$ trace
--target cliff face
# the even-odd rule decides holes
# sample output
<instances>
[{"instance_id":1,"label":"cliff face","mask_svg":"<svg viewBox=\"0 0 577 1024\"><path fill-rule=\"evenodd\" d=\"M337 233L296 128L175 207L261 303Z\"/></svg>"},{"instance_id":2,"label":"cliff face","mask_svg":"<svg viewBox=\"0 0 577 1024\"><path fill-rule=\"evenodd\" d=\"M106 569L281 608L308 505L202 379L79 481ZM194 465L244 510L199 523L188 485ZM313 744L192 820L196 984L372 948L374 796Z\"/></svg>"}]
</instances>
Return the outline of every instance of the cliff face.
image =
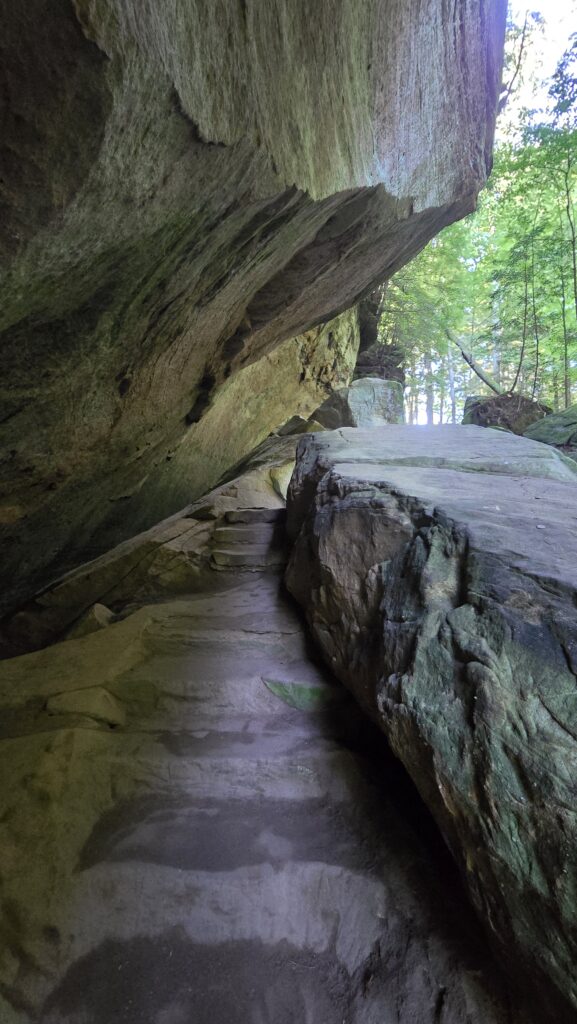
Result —
<instances>
[{"instance_id":1,"label":"cliff face","mask_svg":"<svg viewBox=\"0 0 577 1024\"><path fill-rule=\"evenodd\" d=\"M31 0L25 5L4 1L0 45L2 139L0 201L4 229L0 241L0 328L2 335L0 514L4 579L20 581L3 595L8 607L57 572L156 521L211 486L227 465L300 407L295 388L311 368L306 339L263 362L282 343L332 318L409 259L439 228L470 210L488 171L498 92L505 12L505 0L465 0L457 5L431 0L316 0L237 0ZM305 413L348 364L327 350ZM233 383L257 362L256 387L271 401L244 400ZM218 403L222 429L213 434Z\"/></svg>"}]
</instances>

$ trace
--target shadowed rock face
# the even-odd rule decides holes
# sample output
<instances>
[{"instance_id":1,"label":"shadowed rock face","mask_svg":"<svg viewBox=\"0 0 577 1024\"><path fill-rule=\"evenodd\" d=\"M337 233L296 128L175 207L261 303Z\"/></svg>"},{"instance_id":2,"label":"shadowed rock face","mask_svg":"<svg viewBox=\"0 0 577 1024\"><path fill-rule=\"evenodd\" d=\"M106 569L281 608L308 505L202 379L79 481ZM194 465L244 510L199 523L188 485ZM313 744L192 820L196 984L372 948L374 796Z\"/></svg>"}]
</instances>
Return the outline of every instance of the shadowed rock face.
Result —
<instances>
[{"instance_id":1,"label":"shadowed rock face","mask_svg":"<svg viewBox=\"0 0 577 1024\"><path fill-rule=\"evenodd\" d=\"M19 576L22 597L55 573L164 517L213 485L228 456L229 438L235 438L230 463L300 408L293 394L308 363L305 350L298 366L270 364L267 387L276 394L239 428L236 403L221 400L224 385L250 364L263 361L280 344L335 316L411 257L439 228L470 210L488 171L499 83L505 0L467 0L455 5L429 0L308 1L202 0L32 0L24 5L4 2L0 47L2 140L0 199L4 229L0 247L0 323L2 351L0 510L4 579ZM207 425L209 411L223 401L218 444ZM318 372L330 385L334 359L329 352ZM282 415L277 408L285 386L289 392ZM4 600L17 600L5 587Z\"/></svg>"},{"instance_id":2,"label":"shadowed rock face","mask_svg":"<svg viewBox=\"0 0 577 1024\"><path fill-rule=\"evenodd\" d=\"M367 431L349 430L313 435L301 441L289 493L288 526L296 541L287 575L289 588L305 608L311 627L331 668L347 684L384 731L434 815L461 869L471 896L495 942L544 997L540 1019L575 1020L576 903L575 782L577 739L576 523L577 466L547 446L508 434L471 426L428 429L392 426Z\"/></svg>"},{"instance_id":3,"label":"shadowed rock face","mask_svg":"<svg viewBox=\"0 0 577 1024\"><path fill-rule=\"evenodd\" d=\"M295 439L276 439L254 457L251 468L157 528L73 573L51 597L61 627L98 595L111 606L94 605L61 643L0 664L0 1020L4 1024L367 1024L537 1024L496 964L464 897L454 866L409 781L352 698L315 660L302 621L283 588L285 510L277 472L294 453Z\"/></svg>"}]
</instances>

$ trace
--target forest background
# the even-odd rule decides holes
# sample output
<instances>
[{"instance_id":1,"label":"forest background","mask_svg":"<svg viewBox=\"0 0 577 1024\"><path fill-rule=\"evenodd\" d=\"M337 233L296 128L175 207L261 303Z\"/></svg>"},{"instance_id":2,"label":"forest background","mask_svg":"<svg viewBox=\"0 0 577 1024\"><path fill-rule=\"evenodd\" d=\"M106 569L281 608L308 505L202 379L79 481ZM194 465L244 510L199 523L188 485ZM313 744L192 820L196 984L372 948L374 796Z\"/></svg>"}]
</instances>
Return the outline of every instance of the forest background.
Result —
<instances>
[{"instance_id":1,"label":"forest background","mask_svg":"<svg viewBox=\"0 0 577 1024\"><path fill-rule=\"evenodd\" d=\"M565 38L565 48L545 82L542 75L547 22L539 12L527 11L521 20L510 20L500 117L491 178L475 214L443 231L425 250L381 289L379 342L394 347L407 374L406 410L408 423L460 422L467 396L512 392L540 401L556 411L577 402L577 32ZM570 2L564 10L576 12L576 5Z\"/></svg>"}]
</instances>

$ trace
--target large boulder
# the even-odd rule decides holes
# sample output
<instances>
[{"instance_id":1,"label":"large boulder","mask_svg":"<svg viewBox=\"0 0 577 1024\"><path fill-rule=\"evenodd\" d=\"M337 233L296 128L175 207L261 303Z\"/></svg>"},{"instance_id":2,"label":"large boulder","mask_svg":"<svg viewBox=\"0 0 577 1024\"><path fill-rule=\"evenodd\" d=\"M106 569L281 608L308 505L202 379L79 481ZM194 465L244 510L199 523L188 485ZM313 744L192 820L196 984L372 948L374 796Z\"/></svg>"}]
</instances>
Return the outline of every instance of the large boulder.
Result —
<instances>
[{"instance_id":1,"label":"large boulder","mask_svg":"<svg viewBox=\"0 0 577 1024\"><path fill-rule=\"evenodd\" d=\"M0 162L0 325L2 351L0 515L2 526L3 601L11 605L59 571L156 522L204 491L257 440L298 410L287 393L282 414L276 410L289 377L295 386L309 365L307 345L298 366L266 362L278 345L334 318L408 260L443 226L471 211L490 167L505 22L505 0L471 0L458 5L419 0L228 2L224 0L29 0L4 6L0 44L2 147ZM253 401L246 433L237 434L240 405L232 384L239 372L258 362L273 403ZM332 355L320 369L331 380ZM208 416L216 405L220 431Z\"/></svg>"},{"instance_id":2,"label":"large boulder","mask_svg":"<svg viewBox=\"0 0 577 1024\"><path fill-rule=\"evenodd\" d=\"M542 1019L574 1020L577 1007L575 968L577 953L577 818L574 807L577 766L577 516L577 466L551 448L516 436L473 427L415 428L390 426L369 431L345 430L302 438L289 494L288 527L296 540L287 575L288 587L306 611L314 635L328 663L374 718L407 768L461 868L470 896L510 969L519 971L536 995L543 996Z\"/></svg>"},{"instance_id":3,"label":"large boulder","mask_svg":"<svg viewBox=\"0 0 577 1024\"><path fill-rule=\"evenodd\" d=\"M546 417L531 425L525 432L525 436L534 440L557 446L566 446L577 447L577 405L573 405L563 411Z\"/></svg>"},{"instance_id":4,"label":"large boulder","mask_svg":"<svg viewBox=\"0 0 577 1024\"><path fill-rule=\"evenodd\" d=\"M404 423L404 411L403 386L399 381L368 377L364 377L354 381L349 387L335 391L312 415L309 425L314 426L319 424L326 429L335 429L339 427L364 427L381 426L387 423Z\"/></svg>"}]
</instances>

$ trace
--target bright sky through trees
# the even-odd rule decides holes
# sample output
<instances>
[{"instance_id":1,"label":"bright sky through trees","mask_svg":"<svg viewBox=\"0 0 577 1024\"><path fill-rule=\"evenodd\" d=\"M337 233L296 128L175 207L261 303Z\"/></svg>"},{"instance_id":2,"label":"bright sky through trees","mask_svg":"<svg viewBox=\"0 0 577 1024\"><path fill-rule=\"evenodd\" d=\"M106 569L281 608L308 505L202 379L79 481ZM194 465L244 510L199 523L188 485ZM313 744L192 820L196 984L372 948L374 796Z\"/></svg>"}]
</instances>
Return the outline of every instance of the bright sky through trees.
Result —
<instances>
[{"instance_id":1,"label":"bright sky through trees","mask_svg":"<svg viewBox=\"0 0 577 1024\"><path fill-rule=\"evenodd\" d=\"M516 1L510 5L504 92L514 83L499 119L493 172L488 186L481 196L477 213L446 230L392 280L385 290L380 332L381 341L394 344L403 354L407 378L406 400L409 422L459 421L467 395L514 391L558 410L577 401L577 48L564 58L577 39L577 0L551 0L527 6Z\"/></svg>"},{"instance_id":2,"label":"bright sky through trees","mask_svg":"<svg viewBox=\"0 0 577 1024\"><path fill-rule=\"evenodd\" d=\"M533 44L526 53L523 80L518 91L511 99L506 121L516 117L521 109L545 108L547 101L547 94L549 83L557 64L568 45L570 36L577 31L577 0L541 0L530 5L516 0L509 3L509 17L516 25L523 26L526 16L535 11L543 20L542 28ZM501 133L498 126L498 138Z\"/></svg>"}]
</instances>

